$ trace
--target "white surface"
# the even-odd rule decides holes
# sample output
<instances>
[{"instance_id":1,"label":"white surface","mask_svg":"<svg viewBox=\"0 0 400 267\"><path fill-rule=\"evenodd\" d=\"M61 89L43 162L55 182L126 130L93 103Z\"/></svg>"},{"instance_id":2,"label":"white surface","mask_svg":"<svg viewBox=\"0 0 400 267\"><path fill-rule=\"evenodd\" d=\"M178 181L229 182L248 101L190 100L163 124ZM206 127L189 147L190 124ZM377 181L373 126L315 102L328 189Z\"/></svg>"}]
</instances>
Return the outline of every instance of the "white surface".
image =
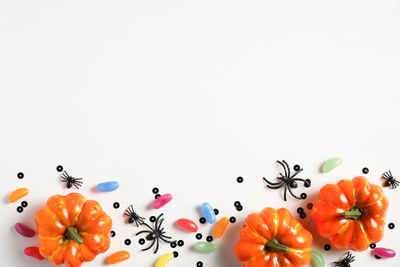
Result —
<instances>
[{"instance_id":1,"label":"white surface","mask_svg":"<svg viewBox=\"0 0 400 267\"><path fill-rule=\"evenodd\" d=\"M22 255L23 247L37 243L36 239L23 238L12 231L13 224L18 221L34 226L33 214L53 193L67 194L55 169L61 163L71 174L85 178L81 194L99 200L114 221L113 229L117 232L109 251L85 266L101 266L109 253L126 248L122 240L132 238L132 259L117 266L151 266L157 257L150 252L142 253L134 235L139 230L124 223L123 208L132 203L139 212L146 216L159 213L146 209L153 198L152 188L157 185L163 193L172 193L175 199L164 208L167 231L176 238L185 240L185 247L177 249L181 255L167 266L195 266L196 260L202 260L205 266L240 266L232 251L245 216L266 206L290 208L293 213L300 204L305 206L323 184L359 175L364 165L370 168L369 179L377 184L382 172L390 168L399 178L400 126L398 116L400 112L400 3L395 1L86 1L1 1L0 6L0 108L1 120L0 143L0 176L3 183L0 192L4 199L0 206L2 215L0 253L3 266L51 266ZM174 220L180 217L199 218L197 207L206 200L221 211L220 216L236 216L238 221L218 243L219 251L209 256L194 252L191 247L196 241L194 235L185 234L173 227ZM291 164L299 163L305 170L303 176L313 179L313 187L305 191L311 196L308 200L283 202L278 191L265 189L261 177L274 178L277 170L276 159L285 159ZM400 190L384 189L391 202L386 220L397 224L396 230L386 230L386 236L379 245L394 248L399 252ZM21 215L15 212L16 205L4 201L12 189L26 185L33 192L26 198L30 205ZM367 252L355 253L357 260L352 266L399 266L399 259L377 261ZM95 193L92 189L100 180L119 180L122 186L118 191L106 194ZM318 172L320 163L333 156L343 157L344 165L324 176ZM317 241L314 246L322 251L329 263L345 253L335 250L325 253L321 246L325 242ZM244 212L237 213L232 205L238 199L244 206ZM212 227L203 224L200 229L205 239ZM315 234L315 226L307 216L306 224ZM111 208L114 201L122 203L119 211ZM240 175L245 178L244 184L237 184L235 178ZM158 255L171 250L168 245L163 245ZM22 181L15 177L19 171L26 173Z\"/></svg>"}]
</instances>

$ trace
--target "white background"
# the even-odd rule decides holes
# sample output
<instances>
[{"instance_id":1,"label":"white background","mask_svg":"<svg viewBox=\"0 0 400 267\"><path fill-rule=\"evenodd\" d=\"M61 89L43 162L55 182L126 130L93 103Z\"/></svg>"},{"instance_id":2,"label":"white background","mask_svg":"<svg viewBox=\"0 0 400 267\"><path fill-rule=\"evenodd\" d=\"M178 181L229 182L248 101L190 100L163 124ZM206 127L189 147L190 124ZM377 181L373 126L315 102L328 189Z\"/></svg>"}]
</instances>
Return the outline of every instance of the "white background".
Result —
<instances>
[{"instance_id":1,"label":"white background","mask_svg":"<svg viewBox=\"0 0 400 267\"><path fill-rule=\"evenodd\" d=\"M400 143L400 1L187 1L14 1L0 0L0 163L1 195L0 250L1 266L52 266L23 255L23 247L37 244L36 238L28 239L17 235L12 228L17 221L34 227L34 213L54 193L69 193L60 182L56 166L60 164L74 176L84 177L84 185L79 191L89 199L97 199L112 217L117 236L113 238L110 250L85 266L102 266L107 254L127 248L133 257L117 266L151 266L160 254L171 251L168 245L163 244L158 255L141 251L134 234L139 230L123 221L122 210L132 203L138 212L147 217L160 213L147 208L153 199L152 188L157 185L163 193L173 193L174 200L160 211L165 213L167 233L185 241L185 247L176 249L181 255L168 265L191 267L200 259L207 266L235 267L240 265L233 255L233 248L246 215L268 206L289 208L296 217L296 208L315 200L317 192L324 184L360 175L363 167L369 167L369 181L380 184L380 175L389 168L400 179L399 155ZM199 218L198 206L205 200L220 210L220 216L236 216L238 220L217 243L219 251L209 256L193 251L194 235L183 233L173 225L179 217ZM304 168L303 177L312 179L313 186L305 191L310 195L304 202L292 199L285 203L277 191L265 189L261 177L273 179L278 171L276 159L286 159L291 165L299 164ZM394 248L399 252L400 190L384 189L391 202L386 219L398 226L393 230L385 229L386 235L378 246ZM11 191L22 186L30 187L31 193L25 198L30 204L21 215L15 211L18 203L10 204L5 201ZM357 260L352 266L399 266L400 260L375 260L369 251L355 253ZM322 251L329 263L339 258L346 252L334 250L325 253L322 248L326 241L318 239L309 211L303 223L315 234L314 248ZM333 156L343 157L344 164L327 175L317 172L321 162ZM97 193L92 189L99 181L118 180L122 186L113 193ZM240 200L245 209L239 213L233 207L234 200ZM204 239L213 228L209 225L200 225ZM246 180L242 185L235 182L239 174ZM122 204L117 211L111 206L115 200ZM15 177L20 170L26 174L21 181ZM123 245L126 238L133 239L130 248Z\"/></svg>"}]
</instances>

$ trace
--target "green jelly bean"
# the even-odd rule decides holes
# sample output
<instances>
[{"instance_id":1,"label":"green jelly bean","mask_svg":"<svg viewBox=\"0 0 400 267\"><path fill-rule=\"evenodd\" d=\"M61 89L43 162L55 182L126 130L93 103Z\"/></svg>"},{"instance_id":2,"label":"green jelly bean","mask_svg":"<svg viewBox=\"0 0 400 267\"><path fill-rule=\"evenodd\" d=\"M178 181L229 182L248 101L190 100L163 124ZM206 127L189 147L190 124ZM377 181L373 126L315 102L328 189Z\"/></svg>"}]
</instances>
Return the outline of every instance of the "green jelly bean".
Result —
<instances>
[{"instance_id":1,"label":"green jelly bean","mask_svg":"<svg viewBox=\"0 0 400 267\"><path fill-rule=\"evenodd\" d=\"M331 158L324 162L321 168L321 171L325 173L328 172L342 164L342 162L343 162L341 158Z\"/></svg>"},{"instance_id":2,"label":"green jelly bean","mask_svg":"<svg viewBox=\"0 0 400 267\"><path fill-rule=\"evenodd\" d=\"M324 257L323 256L320 252L315 250L311 250L311 263L313 267L324 267L325 265Z\"/></svg>"},{"instance_id":3,"label":"green jelly bean","mask_svg":"<svg viewBox=\"0 0 400 267\"><path fill-rule=\"evenodd\" d=\"M210 253L216 251L217 248L215 244L210 242L202 242L200 241L195 244L195 249L200 252L206 253Z\"/></svg>"}]
</instances>

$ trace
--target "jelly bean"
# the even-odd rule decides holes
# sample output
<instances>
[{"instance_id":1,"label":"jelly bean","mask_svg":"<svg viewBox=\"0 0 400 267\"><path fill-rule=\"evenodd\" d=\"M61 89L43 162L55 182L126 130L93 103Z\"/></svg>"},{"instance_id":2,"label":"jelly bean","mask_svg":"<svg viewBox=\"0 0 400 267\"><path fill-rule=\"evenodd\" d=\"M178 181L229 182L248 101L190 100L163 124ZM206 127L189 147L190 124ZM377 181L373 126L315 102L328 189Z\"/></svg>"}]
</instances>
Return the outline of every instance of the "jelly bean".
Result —
<instances>
[{"instance_id":1,"label":"jelly bean","mask_svg":"<svg viewBox=\"0 0 400 267\"><path fill-rule=\"evenodd\" d=\"M313 267L324 267L325 265L324 257L323 256L320 252L315 250L311 250L311 263Z\"/></svg>"},{"instance_id":2,"label":"jelly bean","mask_svg":"<svg viewBox=\"0 0 400 267\"><path fill-rule=\"evenodd\" d=\"M35 231L32 229L20 223L16 223L15 226L15 230L20 234L25 237L33 237L35 235Z\"/></svg>"},{"instance_id":3,"label":"jelly bean","mask_svg":"<svg viewBox=\"0 0 400 267\"><path fill-rule=\"evenodd\" d=\"M198 231L198 227L195 222L192 221L188 219L182 218L177 221L177 225L181 228L186 230L190 232L196 232Z\"/></svg>"},{"instance_id":4,"label":"jelly bean","mask_svg":"<svg viewBox=\"0 0 400 267\"><path fill-rule=\"evenodd\" d=\"M176 252L169 252L171 253L167 253L159 257L155 265L155 267L165 267L169 261L170 261L178 256L178 253Z\"/></svg>"},{"instance_id":5,"label":"jelly bean","mask_svg":"<svg viewBox=\"0 0 400 267\"><path fill-rule=\"evenodd\" d=\"M206 253L210 253L216 251L217 248L215 244L210 242L204 242L200 241L195 244L195 249L200 252Z\"/></svg>"},{"instance_id":6,"label":"jelly bean","mask_svg":"<svg viewBox=\"0 0 400 267\"><path fill-rule=\"evenodd\" d=\"M18 189L17 189L10 194L8 198L8 201L12 203L15 202L21 198L27 195L29 192L28 188L20 188Z\"/></svg>"},{"instance_id":7,"label":"jelly bean","mask_svg":"<svg viewBox=\"0 0 400 267\"><path fill-rule=\"evenodd\" d=\"M98 184L97 186L97 190L101 192L110 192L115 190L119 188L119 183L116 181L109 181L111 182L106 182Z\"/></svg>"},{"instance_id":8,"label":"jelly bean","mask_svg":"<svg viewBox=\"0 0 400 267\"><path fill-rule=\"evenodd\" d=\"M222 236L227 228L229 224L229 219L226 217L222 217L216 224L214 230L214 236L217 238L223 237Z\"/></svg>"},{"instance_id":9,"label":"jelly bean","mask_svg":"<svg viewBox=\"0 0 400 267\"><path fill-rule=\"evenodd\" d=\"M375 255L382 258L392 258L396 256L396 252L394 250L386 248L378 247L373 250L374 255Z\"/></svg>"},{"instance_id":10,"label":"jelly bean","mask_svg":"<svg viewBox=\"0 0 400 267\"><path fill-rule=\"evenodd\" d=\"M206 203L203 203L201 207L203 212L204 216L206 219L210 224L214 224L216 220L216 218L214 210L212 207L209 203L205 202Z\"/></svg>"},{"instance_id":11,"label":"jelly bean","mask_svg":"<svg viewBox=\"0 0 400 267\"><path fill-rule=\"evenodd\" d=\"M33 257L39 260L43 260L45 258L40 254L39 249L38 247L28 247L24 249L24 253L25 255Z\"/></svg>"},{"instance_id":12,"label":"jelly bean","mask_svg":"<svg viewBox=\"0 0 400 267\"><path fill-rule=\"evenodd\" d=\"M170 194L165 194L160 196L156 199L154 201L152 204L152 206L154 209L158 209L162 207L168 203L172 200L172 195Z\"/></svg>"},{"instance_id":13,"label":"jelly bean","mask_svg":"<svg viewBox=\"0 0 400 267\"><path fill-rule=\"evenodd\" d=\"M330 159L329 159L322 164L321 171L325 173L328 172L342 164L342 159L340 158L332 158Z\"/></svg>"},{"instance_id":14,"label":"jelly bean","mask_svg":"<svg viewBox=\"0 0 400 267\"><path fill-rule=\"evenodd\" d=\"M129 259L130 257L130 253L127 251L118 251L108 256L106 261L107 261L108 264L113 264L121 262Z\"/></svg>"}]
</instances>

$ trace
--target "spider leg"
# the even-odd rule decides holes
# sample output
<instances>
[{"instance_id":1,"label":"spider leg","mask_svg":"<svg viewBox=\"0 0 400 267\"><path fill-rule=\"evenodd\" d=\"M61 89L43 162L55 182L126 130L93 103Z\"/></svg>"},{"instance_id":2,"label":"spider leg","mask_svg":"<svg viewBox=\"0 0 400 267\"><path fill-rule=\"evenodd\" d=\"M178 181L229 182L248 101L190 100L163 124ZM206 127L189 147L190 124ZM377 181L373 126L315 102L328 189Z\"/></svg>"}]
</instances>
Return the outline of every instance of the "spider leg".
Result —
<instances>
[{"instance_id":1,"label":"spider leg","mask_svg":"<svg viewBox=\"0 0 400 267\"><path fill-rule=\"evenodd\" d=\"M150 249L154 244L155 242L155 238L152 243L146 248L142 249L142 251L146 251Z\"/></svg>"},{"instance_id":2,"label":"spider leg","mask_svg":"<svg viewBox=\"0 0 400 267\"><path fill-rule=\"evenodd\" d=\"M162 218L158 223L158 227L157 225L156 229L160 230L161 226L164 221L164 218Z\"/></svg>"},{"instance_id":3,"label":"spider leg","mask_svg":"<svg viewBox=\"0 0 400 267\"><path fill-rule=\"evenodd\" d=\"M172 243L176 241L168 240L165 239L171 239L171 237L162 235L161 237L160 235L160 239L167 243Z\"/></svg>"},{"instance_id":4,"label":"spider leg","mask_svg":"<svg viewBox=\"0 0 400 267\"><path fill-rule=\"evenodd\" d=\"M145 225L151 232L155 232L153 231L155 230L146 223L143 223L143 225Z\"/></svg>"},{"instance_id":5,"label":"spider leg","mask_svg":"<svg viewBox=\"0 0 400 267\"><path fill-rule=\"evenodd\" d=\"M151 234L154 232L152 231L147 230L143 230L141 231L137 233L136 232L136 236L140 234L145 233Z\"/></svg>"},{"instance_id":6,"label":"spider leg","mask_svg":"<svg viewBox=\"0 0 400 267\"><path fill-rule=\"evenodd\" d=\"M304 170L302 169L301 169L297 171L289 178L292 179L293 178L298 174Z\"/></svg>"},{"instance_id":7,"label":"spider leg","mask_svg":"<svg viewBox=\"0 0 400 267\"><path fill-rule=\"evenodd\" d=\"M290 168L288 164L284 159L283 162L284 163L286 167L285 172L286 174L286 168L287 170L287 176L285 177L290 177L291 176L290 172Z\"/></svg>"},{"instance_id":8,"label":"spider leg","mask_svg":"<svg viewBox=\"0 0 400 267\"><path fill-rule=\"evenodd\" d=\"M172 237L164 235L163 233L162 235L159 236L162 237L166 239L172 239Z\"/></svg>"},{"instance_id":9,"label":"spider leg","mask_svg":"<svg viewBox=\"0 0 400 267\"><path fill-rule=\"evenodd\" d=\"M285 177L288 177L286 167L281 161L277 161L279 165L280 164L284 170L285 174L284 178ZM285 162L284 160L283 162Z\"/></svg>"},{"instance_id":10,"label":"spider leg","mask_svg":"<svg viewBox=\"0 0 400 267\"><path fill-rule=\"evenodd\" d=\"M288 188L288 189L291 195L297 199L300 199L301 201L301 197L296 196L292 191L289 185Z\"/></svg>"},{"instance_id":11,"label":"spider leg","mask_svg":"<svg viewBox=\"0 0 400 267\"><path fill-rule=\"evenodd\" d=\"M346 255L345 259L347 259L351 262L353 262L355 258L354 254L353 256L349 251Z\"/></svg>"},{"instance_id":12,"label":"spider leg","mask_svg":"<svg viewBox=\"0 0 400 267\"><path fill-rule=\"evenodd\" d=\"M155 227L153 228L157 229L158 227L158 222L161 216L163 216L163 213L161 213L156 219L155 223Z\"/></svg>"},{"instance_id":13,"label":"spider leg","mask_svg":"<svg viewBox=\"0 0 400 267\"><path fill-rule=\"evenodd\" d=\"M279 174L280 176L276 178L279 180L285 181L287 178L286 179L280 171Z\"/></svg>"},{"instance_id":14,"label":"spider leg","mask_svg":"<svg viewBox=\"0 0 400 267\"><path fill-rule=\"evenodd\" d=\"M282 181L274 183L269 181L264 177L263 176L263 180L270 185L279 185L283 183Z\"/></svg>"},{"instance_id":15,"label":"spider leg","mask_svg":"<svg viewBox=\"0 0 400 267\"><path fill-rule=\"evenodd\" d=\"M154 254L156 254L159 248L159 240L160 239L156 238L156 248L154 252Z\"/></svg>"},{"instance_id":16,"label":"spider leg","mask_svg":"<svg viewBox=\"0 0 400 267\"><path fill-rule=\"evenodd\" d=\"M273 186L267 185L268 188L273 189L277 189L281 188L281 184L280 186Z\"/></svg>"},{"instance_id":17,"label":"spider leg","mask_svg":"<svg viewBox=\"0 0 400 267\"><path fill-rule=\"evenodd\" d=\"M79 185L78 185L75 183L73 183L74 186L78 189L79 189Z\"/></svg>"},{"instance_id":18,"label":"spider leg","mask_svg":"<svg viewBox=\"0 0 400 267\"><path fill-rule=\"evenodd\" d=\"M83 178L73 178L78 181L80 180L83 180Z\"/></svg>"},{"instance_id":19,"label":"spider leg","mask_svg":"<svg viewBox=\"0 0 400 267\"><path fill-rule=\"evenodd\" d=\"M144 223L144 218L140 217L139 217L137 221L140 225Z\"/></svg>"},{"instance_id":20,"label":"spider leg","mask_svg":"<svg viewBox=\"0 0 400 267\"><path fill-rule=\"evenodd\" d=\"M139 221L135 220L136 227L140 226L138 224L138 222Z\"/></svg>"},{"instance_id":21,"label":"spider leg","mask_svg":"<svg viewBox=\"0 0 400 267\"><path fill-rule=\"evenodd\" d=\"M286 196L288 187L289 186L285 185L284 194L284 201L287 201L287 197Z\"/></svg>"},{"instance_id":22,"label":"spider leg","mask_svg":"<svg viewBox=\"0 0 400 267\"><path fill-rule=\"evenodd\" d=\"M124 215L125 214L126 215L130 213L130 207L132 206L129 206L125 211Z\"/></svg>"},{"instance_id":23,"label":"spider leg","mask_svg":"<svg viewBox=\"0 0 400 267\"><path fill-rule=\"evenodd\" d=\"M292 178L291 181L300 181L304 183L305 184L306 183L305 179L299 178Z\"/></svg>"}]
</instances>

